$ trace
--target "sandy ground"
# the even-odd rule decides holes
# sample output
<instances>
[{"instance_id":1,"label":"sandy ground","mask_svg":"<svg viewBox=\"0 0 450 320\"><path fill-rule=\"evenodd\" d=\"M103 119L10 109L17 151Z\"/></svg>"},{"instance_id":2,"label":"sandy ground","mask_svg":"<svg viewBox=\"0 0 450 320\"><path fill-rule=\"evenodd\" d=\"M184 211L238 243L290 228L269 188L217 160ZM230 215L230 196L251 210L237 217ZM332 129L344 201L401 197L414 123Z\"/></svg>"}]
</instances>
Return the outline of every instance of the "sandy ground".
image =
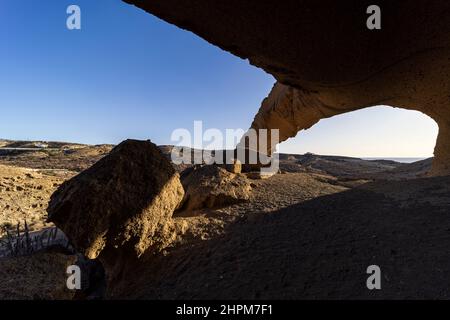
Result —
<instances>
[{"instance_id":1,"label":"sandy ground","mask_svg":"<svg viewBox=\"0 0 450 320\"><path fill-rule=\"evenodd\" d=\"M169 245L172 247L195 241L195 239L207 240L224 233L227 226L228 225L243 218L250 219L257 215L272 212L286 207L290 205L312 199L316 197L343 191L348 189L347 187L335 184L337 180L333 177L320 174L298 173L288 173L276 175L268 179L260 180L251 180L252 192L249 201L216 209L201 210L182 212L178 212L174 214L177 230L183 232Z\"/></svg>"},{"instance_id":2,"label":"sandy ground","mask_svg":"<svg viewBox=\"0 0 450 320\"><path fill-rule=\"evenodd\" d=\"M35 147L36 142L0 140L0 147L19 148L19 150L5 152L0 149L0 226L6 226L11 229L15 228L20 221L23 228L25 219L31 231L35 231L52 225L46 223L46 210L50 196L62 182L72 177L81 171L87 168L111 151L112 145L103 145L93 146L55 142L48 142L49 148L35 151L21 151L20 148L30 148Z\"/></svg>"},{"instance_id":3,"label":"sandy ground","mask_svg":"<svg viewBox=\"0 0 450 320\"><path fill-rule=\"evenodd\" d=\"M404 166L381 162L364 166L366 162L358 160L342 163L343 159L289 156L284 165L284 173L262 180L251 180L253 190L249 201L222 208L176 213L171 236L163 243L158 254L144 254L140 264L124 271L124 281L117 284L112 292L116 298L141 299L305 299L343 299L450 298L450 255L446 254L450 241L450 178L425 178L403 181L402 179L422 176L428 170L430 161ZM26 219L32 231L45 227L46 208L50 195L62 182L90 165L106 154L109 146L87 147L78 145L73 150L22 153L0 157L0 224L12 227ZM65 276L60 271L73 260L73 256L42 252L28 257L0 259L0 298L52 299L71 298L71 294L63 290ZM382 271L382 291L369 291L365 285L367 267L373 264L379 265ZM401 181L368 181L370 175ZM385 175L386 167L395 167ZM332 176L336 170L345 174Z\"/></svg>"},{"instance_id":4,"label":"sandy ground","mask_svg":"<svg viewBox=\"0 0 450 320\"><path fill-rule=\"evenodd\" d=\"M420 179L411 181L377 182L346 190L338 185L334 190L316 181L314 177L295 174L290 176L280 175L260 182L259 191L267 203L272 203L273 211L253 210L225 225L223 231L205 240L191 241L167 249L164 255L146 256L139 267L129 270L126 286L116 288L116 298L143 299L405 299L450 299L450 255L446 254L450 245L450 177ZM366 288L367 268L371 265L379 265L382 273L382 289L371 291ZM225 210L238 212L250 208L247 204ZM275 194L263 191L271 185L279 187ZM316 194L316 187L328 188L328 193ZM287 204L291 198L294 203Z\"/></svg>"},{"instance_id":5,"label":"sandy ground","mask_svg":"<svg viewBox=\"0 0 450 320\"><path fill-rule=\"evenodd\" d=\"M6 226L10 229L14 229L19 221L23 225L26 220L30 230L38 230L51 225L45 223L47 206L50 196L63 181L75 173L64 170L62 171L39 171L27 168L15 167L0 165L0 226Z\"/></svg>"},{"instance_id":6,"label":"sandy ground","mask_svg":"<svg viewBox=\"0 0 450 320\"><path fill-rule=\"evenodd\" d=\"M29 299L40 300L44 299L49 300L68 300L72 299L75 291L67 290L66 283L67 276L66 271L68 266L74 264L76 260L76 256L63 254L54 252L42 252L29 256L0 259L0 300L6 300Z\"/></svg>"}]
</instances>

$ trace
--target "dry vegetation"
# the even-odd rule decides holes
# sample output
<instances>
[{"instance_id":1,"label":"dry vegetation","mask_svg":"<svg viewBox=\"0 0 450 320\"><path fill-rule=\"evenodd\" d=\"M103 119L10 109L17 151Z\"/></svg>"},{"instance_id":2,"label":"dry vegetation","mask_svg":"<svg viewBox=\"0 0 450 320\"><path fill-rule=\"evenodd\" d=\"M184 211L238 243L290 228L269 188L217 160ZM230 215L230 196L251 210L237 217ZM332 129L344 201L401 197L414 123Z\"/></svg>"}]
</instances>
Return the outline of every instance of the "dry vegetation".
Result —
<instances>
[{"instance_id":1,"label":"dry vegetation","mask_svg":"<svg viewBox=\"0 0 450 320\"><path fill-rule=\"evenodd\" d=\"M48 226L45 222L46 213L46 209L50 196L63 181L72 174L68 172L60 172L53 174L44 173L32 169L15 167L0 165L0 224L10 229L15 227L18 222L22 222L26 220L31 230L38 230Z\"/></svg>"},{"instance_id":2,"label":"dry vegetation","mask_svg":"<svg viewBox=\"0 0 450 320\"><path fill-rule=\"evenodd\" d=\"M9 228L15 228L18 223L22 223L26 220L31 231L35 231L52 225L45 222L46 218L46 210L50 196L62 182L72 177L81 171L89 167L110 151L112 146L107 145L91 146L53 142L47 143L48 147L35 150L19 150L25 148L36 148L36 142L27 142L0 140L0 224ZM1 148L20 148L17 150L2 150Z\"/></svg>"}]
</instances>

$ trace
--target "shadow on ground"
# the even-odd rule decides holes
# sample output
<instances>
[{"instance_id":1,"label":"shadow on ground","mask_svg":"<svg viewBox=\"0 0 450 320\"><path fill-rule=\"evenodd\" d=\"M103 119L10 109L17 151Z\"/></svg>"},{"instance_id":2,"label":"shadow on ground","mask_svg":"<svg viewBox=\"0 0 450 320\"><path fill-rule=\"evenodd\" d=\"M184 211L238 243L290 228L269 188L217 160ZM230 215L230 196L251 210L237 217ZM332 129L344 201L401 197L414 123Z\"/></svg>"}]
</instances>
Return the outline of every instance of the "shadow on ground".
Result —
<instances>
[{"instance_id":1,"label":"shadow on ground","mask_svg":"<svg viewBox=\"0 0 450 320\"><path fill-rule=\"evenodd\" d=\"M267 214L253 215L230 225L224 235L214 239L176 248L164 255L144 257L149 260L124 274L128 278L126 287L119 286L114 290L116 298L163 299L324 299L385 299L408 298L450 298L450 177L440 177L398 182L377 182L344 192L320 197ZM382 274L382 289L370 291L366 288L367 267L373 264L380 266Z\"/></svg>"}]
</instances>

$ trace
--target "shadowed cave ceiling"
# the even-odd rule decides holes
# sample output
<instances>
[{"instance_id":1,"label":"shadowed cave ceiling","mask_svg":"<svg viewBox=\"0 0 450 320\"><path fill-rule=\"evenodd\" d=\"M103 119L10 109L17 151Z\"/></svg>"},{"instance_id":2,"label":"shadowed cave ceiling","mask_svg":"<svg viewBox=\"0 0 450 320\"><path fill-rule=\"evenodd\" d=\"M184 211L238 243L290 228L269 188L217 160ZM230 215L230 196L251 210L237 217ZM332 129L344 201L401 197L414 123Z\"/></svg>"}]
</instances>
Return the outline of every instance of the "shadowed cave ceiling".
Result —
<instances>
[{"instance_id":1,"label":"shadowed cave ceiling","mask_svg":"<svg viewBox=\"0 0 450 320\"><path fill-rule=\"evenodd\" d=\"M369 30L366 25L368 15L365 10L374 3L364 0L337 1L329 0L290 0L280 1L234 0L220 1L198 0L185 1L171 0L124 0L168 22L195 33L209 42L265 70L276 78L277 82L262 104L251 125L253 129L279 129L281 142L295 136L299 131L309 128L321 119L371 106L383 104L423 112L435 120L439 127L431 175L450 175L450 80L450 2L421 0L412 2L403 0L393 1L381 0L376 2L381 10L381 30Z\"/></svg>"}]
</instances>

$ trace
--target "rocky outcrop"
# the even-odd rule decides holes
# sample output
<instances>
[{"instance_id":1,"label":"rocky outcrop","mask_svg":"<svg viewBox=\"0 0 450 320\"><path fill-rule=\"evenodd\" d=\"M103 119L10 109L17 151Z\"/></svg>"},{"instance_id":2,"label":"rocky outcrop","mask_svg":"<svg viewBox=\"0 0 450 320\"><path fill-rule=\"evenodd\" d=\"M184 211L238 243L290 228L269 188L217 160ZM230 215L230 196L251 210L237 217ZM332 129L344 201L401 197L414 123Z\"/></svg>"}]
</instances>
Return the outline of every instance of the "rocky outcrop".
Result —
<instances>
[{"instance_id":1,"label":"rocky outcrop","mask_svg":"<svg viewBox=\"0 0 450 320\"><path fill-rule=\"evenodd\" d=\"M386 91L371 94L377 97L364 100L365 92L371 89L369 83L366 87L357 89L354 85L352 94L359 94L356 100L362 100L358 103L352 98L343 97L337 100L340 94L336 88L328 91L314 92L298 89L277 83L264 101L253 122L251 127L255 129L279 129L280 142L295 136L298 132L309 128L322 119L376 104L367 101L382 101ZM439 125L439 133L432 168L429 175L445 175L450 174L450 137L447 124L440 119L441 115L445 115L446 107L450 118L450 110L443 102L439 105L445 106L438 113L436 105L431 105L431 101L443 101L445 97L434 96L428 92L422 91L414 94L413 91L419 91L418 87L403 90L404 94L418 97L423 103L413 101L409 98L392 98L387 104L401 107L408 109L421 111L436 120ZM389 91L390 95L400 97L402 89L397 92ZM270 154L273 150L269 148L262 151ZM329 93L335 89L335 94ZM423 82L420 86L426 86ZM354 107L359 105L363 107Z\"/></svg>"},{"instance_id":2,"label":"rocky outcrop","mask_svg":"<svg viewBox=\"0 0 450 320\"><path fill-rule=\"evenodd\" d=\"M215 165L204 165L204 166L189 168L189 172L182 176L182 183L185 190L185 198L183 210L191 210L220 207L237 203L248 200L250 196L251 188L250 183L243 175L231 173L224 169Z\"/></svg>"},{"instance_id":3,"label":"rocky outcrop","mask_svg":"<svg viewBox=\"0 0 450 320\"><path fill-rule=\"evenodd\" d=\"M339 114L381 104L421 111L431 117L438 123L440 130L435 151L435 157L431 174L436 175L450 174L450 106L448 102L450 61L450 2L421 0L412 2L381 0L376 3L381 9L382 30L368 30L366 23L368 16L366 10L373 1L363 0L337 1L331 0L243 1L239 0L219 1L200 0L185 2L173 0L126 0L169 22L194 32L208 41L240 57L249 59L250 63L262 68L273 75L279 81L263 104L253 123L252 128L279 128L281 141L296 135L298 131L306 129L323 119Z\"/></svg>"},{"instance_id":4,"label":"rocky outcrop","mask_svg":"<svg viewBox=\"0 0 450 320\"><path fill-rule=\"evenodd\" d=\"M52 196L48 209L49 221L54 222L67 236L77 251L91 259L98 258L104 265L109 280L118 276L123 265L136 259L156 245L163 238L174 211L182 201L184 192L178 175L156 145L148 141L127 140L118 145L109 154L87 170L63 184Z\"/></svg>"},{"instance_id":5,"label":"rocky outcrop","mask_svg":"<svg viewBox=\"0 0 450 320\"><path fill-rule=\"evenodd\" d=\"M242 164L240 160L235 159L229 163L220 164L219 167L221 167L225 169L229 172L231 173L238 174L242 172Z\"/></svg>"}]
</instances>

